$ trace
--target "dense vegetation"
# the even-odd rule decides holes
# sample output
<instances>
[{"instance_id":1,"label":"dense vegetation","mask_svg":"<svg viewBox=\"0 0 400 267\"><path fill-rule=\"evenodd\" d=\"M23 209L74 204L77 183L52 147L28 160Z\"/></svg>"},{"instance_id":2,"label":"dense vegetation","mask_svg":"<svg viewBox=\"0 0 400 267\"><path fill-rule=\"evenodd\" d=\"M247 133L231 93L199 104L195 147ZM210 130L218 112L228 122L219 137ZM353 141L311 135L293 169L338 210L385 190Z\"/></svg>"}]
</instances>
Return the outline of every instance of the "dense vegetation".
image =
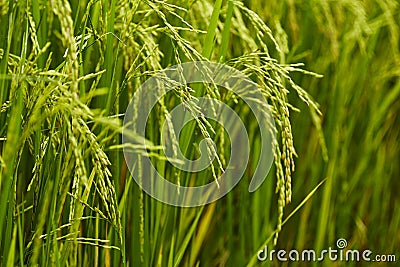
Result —
<instances>
[{"instance_id":1,"label":"dense vegetation","mask_svg":"<svg viewBox=\"0 0 400 267\"><path fill-rule=\"evenodd\" d=\"M313 248L318 251L335 246L337 238L345 238L350 249L369 249L377 254L396 254L400 258L400 196L400 155L400 4L396 0L284 1L252 1L216 0L164 1L44 0L0 1L0 266L234 266L257 265L257 253L263 246L299 250ZM161 128L171 109L190 95L195 99L200 92L228 103L246 124L252 153L244 178L227 196L209 205L193 208L183 208L166 205L145 194L133 180L126 165L121 141L123 115L133 95L143 83L157 71L180 63L200 60L223 63L240 70L258 84L274 116L277 134L274 165L262 186L252 194L247 190L260 153L259 128L244 102L223 89L204 84L194 86L192 91L181 88L161 101L152 115L145 138L153 142L152 160L166 179L188 185L193 178L200 184L221 173L229 156L229 140L219 124L212 121L197 121L188 126L178 143L189 159L198 157L198 143L206 134L218 141L215 164L197 175L183 173L177 178L175 167L166 162L159 147Z\"/></svg>"}]
</instances>

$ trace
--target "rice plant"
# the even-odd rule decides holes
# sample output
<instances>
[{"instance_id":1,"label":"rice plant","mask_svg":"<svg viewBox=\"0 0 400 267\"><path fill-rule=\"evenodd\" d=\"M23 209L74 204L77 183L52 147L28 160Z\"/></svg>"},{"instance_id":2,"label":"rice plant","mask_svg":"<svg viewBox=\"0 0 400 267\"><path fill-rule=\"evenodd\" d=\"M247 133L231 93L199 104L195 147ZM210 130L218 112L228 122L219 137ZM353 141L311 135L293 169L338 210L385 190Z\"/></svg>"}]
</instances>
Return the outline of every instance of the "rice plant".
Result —
<instances>
[{"instance_id":1,"label":"rice plant","mask_svg":"<svg viewBox=\"0 0 400 267\"><path fill-rule=\"evenodd\" d=\"M398 187L400 148L399 144L400 70L399 30L400 4L395 0L342 1L269 1L203 0L181 1L121 0L117 1L13 0L0 3L0 266L254 266L258 265L279 266L283 263L278 260L260 262L257 253L266 246L270 249L300 250L312 248L318 251L335 246L340 237L347 241L346 249L370 250L378 254L399 256L400 226ZM270 110L274 120L273 166L267 178L255 192L248 193L249 183L262 156L259 124L246 103L238 95L212 83L177 86L159 101L150 115L144 136L132 133L132 143L123 142L125 111L138 90L150 78L174 65L197 61L218 63L235 68L256 84L261 98L254 100ZM223 125L214 120L196 116L182 129L178 139L171 122L174 107L184 104L192 114L198 112L196 104L203 97L225 102L244 123L249 137L250 157L242 179L234 189L218 201L198 207L182 208L162 203L144 192L132 177L130 169L140 168L140 159L131 166L124 156L124 149L130 149L140 155L148 155L156 169L167 180L181 186L191 186L214 182L225 170L231 157L230 141ZM198 159L202 153L201 141L210 138L217 144L206 148L212 163L201 172L193 173L180 170L172 163L179 160L177 150L190 159ZM164 124L173 148L172 157L163 151ZM326 260L325 265L368 265L367 262L334 262ZM139 169L139 180L150 179L154 176ZM141 107L149 99L141 99L135 110L140 117ZM300 266L313 263L291 262Z\"/></svg>"}]
</instances>

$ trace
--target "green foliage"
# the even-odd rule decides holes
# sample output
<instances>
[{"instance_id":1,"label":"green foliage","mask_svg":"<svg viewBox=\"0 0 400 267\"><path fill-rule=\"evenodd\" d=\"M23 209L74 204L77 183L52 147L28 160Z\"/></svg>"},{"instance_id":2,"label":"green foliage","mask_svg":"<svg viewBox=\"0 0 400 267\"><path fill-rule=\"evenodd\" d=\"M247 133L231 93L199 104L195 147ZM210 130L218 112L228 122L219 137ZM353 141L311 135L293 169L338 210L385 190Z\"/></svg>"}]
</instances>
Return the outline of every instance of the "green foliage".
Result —
<instances>
[{"instance_id":1,"label":"green foliage","mask_svg":"<svg viewBox=\"0 0 400 267\"><path fill-rule=\"evenodd\" d=\"M257 251L265 245L297 250L314 248L318 251L334 245L338 238L346 238L351 249L369 249L377 254L398 253L400 241L399 189L400 127L399 119L400 97L399 4L394 0L342 1L164 1L103 1L28 0L0 2L0 266L98 266L252 266L257 264ZM122 151L121 139L123 114L132 96L145 80L157 71L178 63L197 60L215 61L235 67L257 82L274 116L278 143L274 152L274 166L264 184L251 195L247 189L258 160L260 148L257 125L245 104L224 89L202 84L180 89L162 99L151 117L145 138L152 143L153 162L166 179L184 185L209 182L207 178L220 174L230 156L229 143L221 126L212 121L199 120L184 128L180 140L171 140L190 158L198 157L198 141L209 136L217 141L216 162L198 175L178 171L167 162L159 146L162 127L173 107L184 101L204 95L222 100L233 108L247 125L252 153L245 176L232 192L217 202L199 208L176 208L161 203L142 192L130 176ZM131 146L140 152L143 147Z\"/></svg>"}]
</instances>

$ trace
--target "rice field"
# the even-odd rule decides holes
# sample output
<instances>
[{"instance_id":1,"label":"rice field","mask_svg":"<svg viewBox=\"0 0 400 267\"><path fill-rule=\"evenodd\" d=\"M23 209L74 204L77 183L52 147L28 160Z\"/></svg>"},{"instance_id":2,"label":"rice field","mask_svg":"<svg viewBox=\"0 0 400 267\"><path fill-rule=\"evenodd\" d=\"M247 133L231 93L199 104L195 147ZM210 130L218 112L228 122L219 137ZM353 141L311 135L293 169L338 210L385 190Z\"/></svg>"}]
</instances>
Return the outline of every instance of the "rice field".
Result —
<instances>
[{"instance_id":1,"label":"rice field","mask_svg":"<svg viewBox=\"0 0 400 267\"><path fill-rule=\"evenodd\" d=\"M397 0L297 0L269 1L229 0L191 0L187 1L137 0L52 0L0 1L0 266L322 266L374 266L380 258L381 266L395 266L400 258L400 4ZM194 62L233 68L255 86L251 90L241 84L233 91L218 83L218 71L206 72L206 82L183 84L179 78L190 80L194 77L165 78L159 74ZM167 192L152 183L157 174L178 187L176 191L168 191L171 199L191 199L184 189L210 183L217 191L232 186L231 190L214 201L192 205L169 204L161 199ZM150 92L139 98L144 83L155 77L162 78L166 85L155 89L162 94L149 114L142 134L130 129L131 118L142 118L154 97ZM330 249L341 251L345 256L356 251L371 251L367 258L352 260L324 257L318 262L319 253ZM316 251L316 260L291 260L292 251ZM209 165L197 172L181 168L181 158ZM244 167L235 187L228 174L232 168L231 160ZM223 103L240 123L220 120L219 104ZM246 129L247 139L245 143L230 139L229 129L237 134L241 124ZM187 114L187 123L178 130L174 128L174 120L185 120ZM265 148L263 132L271 133L271 143ZM155 168L150 171L142 167L145 160ZM209 118L199 105L207 102ZM261 125L259 118L268 118L270 122ZM256 105L261 113L255 113L251 105ZM221 175L229 182L219 184ZM273 251L273 257L261 259Z\"/></svg>"}]
</instances>

